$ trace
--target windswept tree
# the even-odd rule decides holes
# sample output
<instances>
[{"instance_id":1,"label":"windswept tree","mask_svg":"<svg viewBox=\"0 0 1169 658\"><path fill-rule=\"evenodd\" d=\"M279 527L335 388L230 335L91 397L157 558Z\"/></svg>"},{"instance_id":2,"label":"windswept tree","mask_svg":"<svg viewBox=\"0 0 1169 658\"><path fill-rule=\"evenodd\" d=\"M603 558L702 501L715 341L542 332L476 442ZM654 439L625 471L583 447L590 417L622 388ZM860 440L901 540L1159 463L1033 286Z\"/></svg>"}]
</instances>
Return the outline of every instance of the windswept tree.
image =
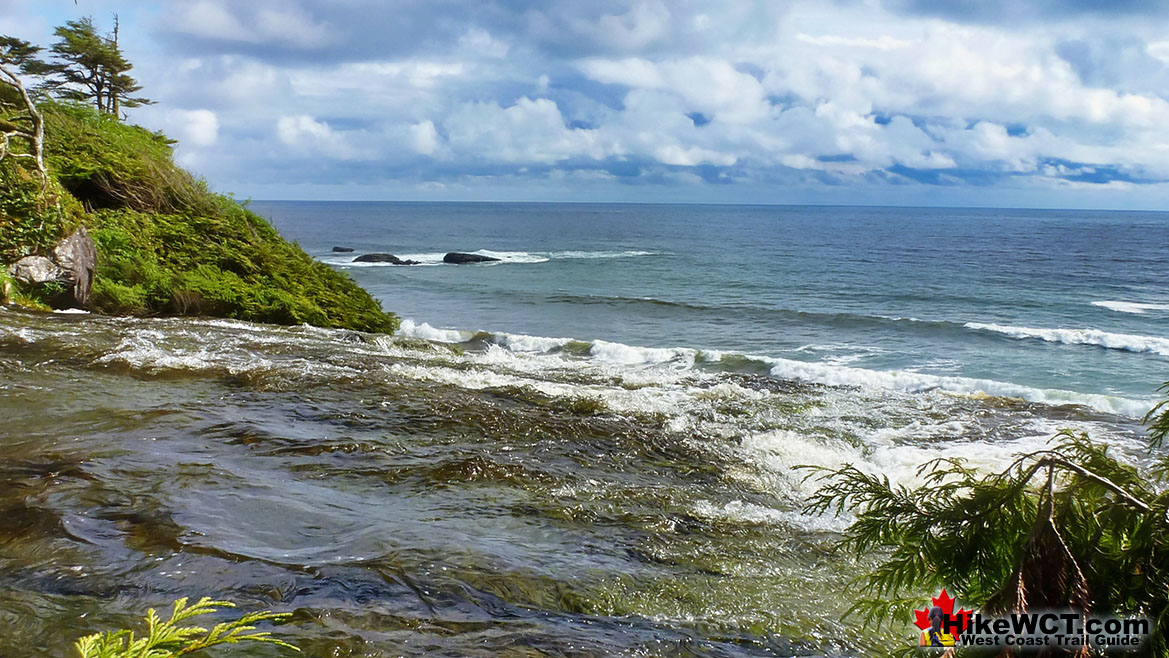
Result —
<instances>
[{"instance_id":1,"label":"windswept tree","mask_svg":"<svg viewBox=\"0 0 1169 658\"><path fill-rule=\"evenodd\" d=\"M27 75L42 75L47 72L46 63L37 57L43 49L27 41L12 36L0 35L0 63Z\"/></svg>"},{"instance_id":2,"label":"windswept tree","mask_svg":"<svg viewBox=\"0 0 1169 658\"><path fill-rule=\"evenodd\" d=\"M47 77L45 88L60 97L94 104L97 110L117 116L122 109L152 103L148 98L132 96L142 88L129 73L133 67L122 53L118 41L118 24L115 16L115 29L111 35L100 35L91 17L86 17L55 28L55 34L59 39L49 50L56 58L44 67Z\"/></svg>"}]
</instances>

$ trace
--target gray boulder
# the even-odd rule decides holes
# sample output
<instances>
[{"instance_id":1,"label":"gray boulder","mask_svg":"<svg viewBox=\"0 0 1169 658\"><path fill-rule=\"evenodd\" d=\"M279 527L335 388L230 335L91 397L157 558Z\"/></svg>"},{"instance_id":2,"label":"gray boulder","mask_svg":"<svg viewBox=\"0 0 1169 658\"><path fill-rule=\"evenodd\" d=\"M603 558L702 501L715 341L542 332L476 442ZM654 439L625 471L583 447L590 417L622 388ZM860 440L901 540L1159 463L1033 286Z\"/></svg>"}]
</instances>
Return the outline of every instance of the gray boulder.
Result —
<instances>
[{"instance_id":1,"label":"gray boulder","mask_svg":"<svg viewBox=\"0 0 1169 658\"><path fill-rule=\"evenodd\" d=\"M464 264L490 262L497 262L501 259L481 255L457 252L449 252L444 257L444 262L450 264Z\"/></svg>"},{"instance_id":2,"label":"gray boulder","mask_svg":"<svg viewBox=\"0 0 1169 658\"><path fill-rule=\"evenodd\" d=\"M27 256L9 266L8 275L22 283L34 285L60 280L64 275L64 271L48 258L43 256Z\"/></svg>"},{"instance_id":3,"label":"gray boulder","mask_svg":"<svg viewBox=\"0 0 1169 658\"><path fill-rule=\"evenodd\" d=\"M58 279L71 284L72 303L83 307L88 300L97 263L97 247L83 226L75 232L58 243L53 252L55 261L65 274Z\"/></svg>"},{"instance_id":4,"label":"gray boulder","mask_svg":"<svg viewBox=\"0 0 1169 658\"><path fill-rule=\"evenodd\" d=\"M27 286L44 286L53 282L61 284L59 294L55 290L49 301L55 308L81 307L85 305L88 299L97 262L96 246L83 227L62 240L54 247L52 259L44 256L27 256L9 266L8 273L15 280Z\"/></svg>"},{"instance_id":5,"label":"gray boulder","mask_svg":"<svg viewBox=\"0 0 1169 658\"><path fill-rule=\"evenodd\" d=\"M331 248L333 253L351 253L355 251L354 248L339 246L335 246Z\"/></svg>"}]
</instances>

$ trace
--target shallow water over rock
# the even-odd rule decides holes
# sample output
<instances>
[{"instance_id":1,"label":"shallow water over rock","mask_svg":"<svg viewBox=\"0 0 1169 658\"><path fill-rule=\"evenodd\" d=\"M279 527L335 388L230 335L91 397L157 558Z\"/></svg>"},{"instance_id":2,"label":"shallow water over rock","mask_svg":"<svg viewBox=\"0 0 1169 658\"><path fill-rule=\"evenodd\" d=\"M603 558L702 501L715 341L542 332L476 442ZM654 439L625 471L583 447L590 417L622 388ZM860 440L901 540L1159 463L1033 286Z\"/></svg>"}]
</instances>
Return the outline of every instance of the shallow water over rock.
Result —
<instances>
[{"instance_id":1,"label":"shallow water over rock","mask_svg":"<svg viewBox=\"0 0 1169 658\"><path fill-rule=\"evenodd\" d=\"M671 358L651 363L614 363L571 344L539 352L512 350L490 335L470 336L460 346L312 328L281 328L218 320L136 319L30 313L0 309L0 616L0 655L66 655L78 635L129 624L145 611L181 596L208 596L295 613L277 632L312 656L483 655L865 655L888 639L840 617L852 602L848 581L866 567L831 549L844 520L803 514L802 499L812 488L796 465L852 463L909 482L917 465L935 456L962 456L990 468L1045 440L1060 426L1078 426L1135 454L1142 438L1132 421L1079 407L1052 407L1010 400L822 386L775 379L738 365ZM224 655L277 655L275 648L251 647Z\"/></svg>"}]
</instances>

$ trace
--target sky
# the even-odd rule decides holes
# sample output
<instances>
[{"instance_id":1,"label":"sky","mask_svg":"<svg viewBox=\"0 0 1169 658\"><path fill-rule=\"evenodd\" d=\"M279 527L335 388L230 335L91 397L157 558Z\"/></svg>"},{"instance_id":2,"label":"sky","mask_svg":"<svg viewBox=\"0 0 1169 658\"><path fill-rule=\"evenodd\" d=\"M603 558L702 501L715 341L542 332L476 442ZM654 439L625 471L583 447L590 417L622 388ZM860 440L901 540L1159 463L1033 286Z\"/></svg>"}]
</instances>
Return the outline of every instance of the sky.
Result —
<instances>
[{"instance_id":1,"label":"sky","mask_svg":"<svg viewBox=\"0 0 1169 658\"><path fill-rule=\"evenodd\" d=\"M1165 209L1169 200L1169 6L1159 0L793 0L719 2L711 0L183 0L0 0L0 33L51 45L53 26L89 14L105 30L120 16L120 42L153 105L132 110L129 120L179 139L176 158L219 190L243 199L462 200L670 202Z\"/></svg>"}]
</instances>

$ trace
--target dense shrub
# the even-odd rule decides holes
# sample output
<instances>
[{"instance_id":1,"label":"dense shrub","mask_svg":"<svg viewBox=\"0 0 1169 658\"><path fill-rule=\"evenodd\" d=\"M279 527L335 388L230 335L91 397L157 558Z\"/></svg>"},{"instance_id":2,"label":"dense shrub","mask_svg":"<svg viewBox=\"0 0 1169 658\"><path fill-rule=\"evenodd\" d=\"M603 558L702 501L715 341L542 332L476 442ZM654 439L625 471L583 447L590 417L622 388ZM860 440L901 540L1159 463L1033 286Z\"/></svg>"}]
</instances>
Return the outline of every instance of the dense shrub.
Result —
<instances>
[{"instance_id":1,"label":"dense shrub","mask_svg":"<svg viewBox=\"0 0 1169 658\"><path fill-rule=\"evenodd\" d=\"M393 332L398 318L381 310L379 303L347 276L309 257L300 247L283 239L268 222L226 197L210 192L206 184L173 164L170 139L80 105L48 103L42 108L46 123L46 156L51 179L43 192L39 180L10 159L0 163L0 265L30 254L47 254L58 240L83 222L98 246L99 264L90 300L90 308L103 313L145 315L205 315L284 324L309 324L377 332Z\"/></svg>"}]
</instances>

